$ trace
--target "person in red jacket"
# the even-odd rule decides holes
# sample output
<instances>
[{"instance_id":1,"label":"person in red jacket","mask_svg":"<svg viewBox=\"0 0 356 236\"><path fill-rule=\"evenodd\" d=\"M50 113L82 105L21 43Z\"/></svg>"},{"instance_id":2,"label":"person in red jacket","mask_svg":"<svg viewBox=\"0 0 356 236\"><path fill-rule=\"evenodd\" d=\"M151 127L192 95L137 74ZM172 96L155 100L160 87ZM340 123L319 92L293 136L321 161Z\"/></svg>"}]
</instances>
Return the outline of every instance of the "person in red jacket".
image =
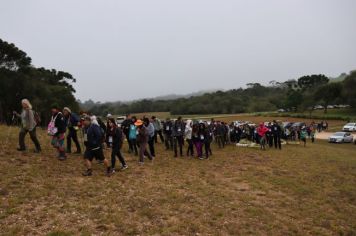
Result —
<instances>
[{"instance_id":1,"label":"person in red jacket","mask_svg":"<svg viewBox=\"0 0 356 236\"><path fill-rule=\"evenodd\" d=\"M266 148L265 149L266 139L266 133L270 130L262 123L260 123L259 128L258 126L257 131L259 138L261 149L265 150Z\"/></svg>"}]
</instances>

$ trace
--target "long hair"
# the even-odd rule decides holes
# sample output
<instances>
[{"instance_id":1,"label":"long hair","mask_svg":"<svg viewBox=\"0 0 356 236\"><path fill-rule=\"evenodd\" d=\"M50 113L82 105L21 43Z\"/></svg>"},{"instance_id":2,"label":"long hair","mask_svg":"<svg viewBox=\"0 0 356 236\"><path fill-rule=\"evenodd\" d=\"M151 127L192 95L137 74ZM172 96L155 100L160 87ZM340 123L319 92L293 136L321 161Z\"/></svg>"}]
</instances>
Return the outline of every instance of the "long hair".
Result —
<instances>
[{"instance_id":1,"label":"long hair","mask_svg":"<svg viewBox=\"0 0 356 236\"><path fill-rule=\"evenodd\" d=\"M24 104L26 104L30 110L31 108L32 110L32 106L29 100L25 98L26 99L22 99L21 103Z\"/></svg>"}]
</instances>

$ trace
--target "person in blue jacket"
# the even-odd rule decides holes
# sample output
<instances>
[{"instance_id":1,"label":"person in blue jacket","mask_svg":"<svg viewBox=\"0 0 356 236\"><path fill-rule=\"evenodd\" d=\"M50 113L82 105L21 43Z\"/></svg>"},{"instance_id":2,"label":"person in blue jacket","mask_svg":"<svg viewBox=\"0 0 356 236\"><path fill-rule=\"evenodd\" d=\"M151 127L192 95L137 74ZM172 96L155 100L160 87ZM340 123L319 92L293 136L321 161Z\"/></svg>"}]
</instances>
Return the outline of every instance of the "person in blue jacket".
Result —
<instances>
[{"instance_id":1,"label":"person in blue jacket","mask_svg":"<svg viewBox=\"0 0 356 236\"><path fill-rule=\"evenodd\" d=\"M135 156L139 155L138 154L137 143L137 136L138 132L137 128L134 124L137 120L135 116L132 117L132 122L129 126L129 141L132 146L132 148L134 152Z\"/></svg>"},{"instance_id":2,"label":"person in blue jacket","mask_svg":"<svg viewBox=\"0 0 356 236\"><path fill-rule=\"evenodd\" d=\"M110 176L110 171L111 169L108 161L105 157L103 151L103 139L104 133L100 127L97 121L95 116L90 117L88 116L84 118L84 142L86 149L84 155L85 163L87 170L83 174L83 176L92 176L92 161L94 158L99 161L104 163L107 169L106 172L107 175Z\"/></svg>"},{"instance_id":3,"label":"person in blue jacket","mask_svg":"<svg viewBox=\"0 0 356 236\"><path fill-rule=\"evenodd\" d=\"M77 132L79 128L78 127L80 121L78 116L69 109L71 108L65 107L64 106L63 113L68 132L66 139L67 143L66 150L67 153L71 153L71 140L72 142L72 139L76 146L76 154L80 154L81 153L81 149L80 144L78 140L78 137Z\"/></svg>"}]
</instances>

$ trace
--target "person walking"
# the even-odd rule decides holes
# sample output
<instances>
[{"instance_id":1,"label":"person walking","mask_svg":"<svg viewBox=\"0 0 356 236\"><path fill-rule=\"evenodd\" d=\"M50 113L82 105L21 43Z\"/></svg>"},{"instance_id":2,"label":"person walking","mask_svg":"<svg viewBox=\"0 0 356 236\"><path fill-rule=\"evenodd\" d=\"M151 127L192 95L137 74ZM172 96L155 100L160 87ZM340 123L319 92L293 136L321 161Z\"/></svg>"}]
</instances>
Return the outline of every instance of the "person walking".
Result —
<instances>
[{"instance_id":1,"label":"person walking","mask_svg":"<svg viewBox=\"0 0 356 236\"><path fill-rule=\"evenodd\" d=\"M147 150L147 148L149 137L148 131L141 120L137 120L135 123L136 128L137 126L138 133L137 137L137 141L139 145L139 162L141 165L144 164L144 159L145 153L149 159L152 160L153 160L152 156L151 155Z\"/></svg>"},{"instance_id":2,"label":"person walking","mask_svg":"<svg viewBox=\"0 0 356 236\"><path fill-rule=\"evenodd\" d=\"M165 144L166 150L170 150L169 149L173 150L173 139L172 134L173 124L169 117L167 118L163 125L163 131Z\"/></svg>"},{"instance_id":3,"label":"person walking","mask_svg":"<svg viewBox=\"0 0 356 236\"><path fill-rule=\"evenodd\" d=\"M59 111L59 107L56 105L52 105L51 111L52 115L51 120L48 126L48 134L53 137L52 138L51 143L53 147L57 150L58 154L58 159L62 161L66 160L66 156L64 148L64 143L66 127L65 120L63 114Z\"/></svg>"},{"instance_id":4,"label":"person walking","mask_svg":"<svg viewBox=\"0 0 356 236\"><path fill-rule=\"evenodd\" d=\"M174 157L177 157L178 149L178 145L181 158L183 155L183 138L185 130L185 125L183 121L182 122L182 117L178 117L173 126L172 135L173 135L174 143Z\"/></svg>"},{"instance_id":5,"label":"person walking","mask_svg":"<svg viewBox=\"0 0 356 236\"><path fill-rule=\"evenodd\" d=\"M19 115L15 110L13 113L14 116L21 118L21 127L19 135L19 146L17 150L20 151L26 151L25 138L28 132L29 134L31 139L35 146L35 152L37 153L41 152L41 146L38 140L36 133L36 128L37 124L36 119L36 113L32 110L32 106L28 99L23 99L21 102L22 107L22 111Z\"/></svg>"},{"instance_id":6,"label":"person walking","mask_svg":"<svg viewBox=\"0 0 356 236\"><path fill-rule=\"evenodd\" d=\"M194 148L192 138L192 120L187 120L185 128L185 138L188 144L187 153L187 157L192 156L193 158L194 154Z\"/></svg>"},{"instance_id":7,"label":"person walking","mask_svg":"<svg viewBox=\"0 0 356 236\"><path fill-rule=\"evenodd\" d=\"M150 153L152 157L155 157L155 146L154 148L155 142L155 128L152 119L152 123L148 118L144 118L144 120L143 121L148 133L148 144Z\"/></svg>"},{"instance_id":8,"label":"person walking","mask_svg":"<svg viewBox=\"0 0 356 236\"><path fill-rule=\"evenodd\" d=\"M129 133L129 144L131 145L132 151L133 151L135 156L139 155L138 154L137 143L137 136L138 132L135 123L137 120L135 116L133 116L130 124Z\"/></svg>"},{"instance_id":9,"label":"person walking","mask_svg":"<svg viewBox=\"0 0 356 236\"><path fill-rule=\"evenodd\" d=\"M110 136L112 141L111 144L112 149L111 156L111 167L110 174L111 174L115 173L116 157L118 157L118 158L121 163L121 170L124 170L128 168L128 166L122 154L121 149L123 144L124 136L124 135L120 127L117 126L114 118L109 118L108 121L108 130L107 132Z\"/></svg>"},{"instance_id":10,"label":"person walking","mask_svg":"<svg viewBox=\"0 0 356 236\"><path fill-rule=\"evenodd\" d=\"M273 123L271 127L271 131L273 136L273 140L275 148L275 149L279 148L281 151L281 141L282 129L280 125L278 124L276 120L273 120Z\"/></svg>"},{"instance_id":11,"label":"person walking","mask_svg":"<svg viewBox=\"0 0 356 236\"><path fill-rule=\"evenodd\" d=\"M151 117L152 121L152 124L153 122L155 132L154 135L154 140L156 144L158 141L157 135L158 136L159 136L162 143L164 143L164 138L162 132L162 127L161 120L154 116Z\"/></svg>"},{"instance_id":12,"label":"person walking","mask_svg":"<svg viewBox=\"0 0 356 236\"><path fill-rule=\"evenodd\" d=\"M257 133L259 137L259 140L261 149L266 150L266 133L268 132L268 128L262 123L260 123L259 127L257 129Z\"/></svg>"},{"instance_id":13,"label":"person walking","mask_svg":"<svg viewBox=\"0 0 356 236\"><path fill-rule=\"evenodd\" d=\"M84 153L84 157L85 165L87 170L81 174L84 176L92 176L92 162L94 158L99 162L103 162L106 168L106 175L110 175L111 168L108 161L105 157L103 151L103 141L105 134L99 124L95 116L90 117L86 116L84 119L84 143L86 148Z\"/></svg>"},{"instance_id":14,"label":"person walking","mask_svg":"<svg viewBox=\"0 0 356 236\"><path fill-rule=\"evenodd\" d=\"M72 142L72 139L76 146L76 154L80 154L81 152L81 148L78 139L77 131L79 130L78 126L80 121L78 116L69 109L71 108L65 107L64 106L63 112L65 123L68 131L66 139L67 143L66 150L67 153L71 153L71 140Z\"/></svg>"},{"instance_id":15,"label":"person walking","mask_svg":"<svg viewBox=\"0 0 356 236\"><path fill-rule=\"evenodd\" d=\"M192 128L192 140L195 147L196 148L197 156L199 159L203 159L202 148L203 142L202 144L201 138L199 132L199 126L198 124L194 124Z\"/></svg>"}]
</instances>

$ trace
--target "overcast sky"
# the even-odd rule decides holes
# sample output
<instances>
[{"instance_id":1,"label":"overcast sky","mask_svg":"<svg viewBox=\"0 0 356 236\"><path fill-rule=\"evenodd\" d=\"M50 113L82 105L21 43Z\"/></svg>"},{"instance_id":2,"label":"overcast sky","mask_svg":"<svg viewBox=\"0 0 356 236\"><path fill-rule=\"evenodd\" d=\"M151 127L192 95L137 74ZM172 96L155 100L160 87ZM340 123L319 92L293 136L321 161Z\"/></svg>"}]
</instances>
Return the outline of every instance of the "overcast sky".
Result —
<instances>
[{"instance_id":1,"label":"overcast sky","mask_svg":"<svg viewBox=\"0 0 356 236\"><path fill-rule=\"evenodd\" d=\"M32 58L34 65L70 72L78 81L75 86L77 91L76 96L82 100L109 101L126 100L170 94L184 94L201 90L238 88L250 82L258 82L265 84L272 80L283 81L314 73L337 76L341 73L356 69L356 0L350 0L191 0L95 0L63 0L59 1L39 0L0 0L0 38L15 44Z\"/></svg>"}]
</instances>

